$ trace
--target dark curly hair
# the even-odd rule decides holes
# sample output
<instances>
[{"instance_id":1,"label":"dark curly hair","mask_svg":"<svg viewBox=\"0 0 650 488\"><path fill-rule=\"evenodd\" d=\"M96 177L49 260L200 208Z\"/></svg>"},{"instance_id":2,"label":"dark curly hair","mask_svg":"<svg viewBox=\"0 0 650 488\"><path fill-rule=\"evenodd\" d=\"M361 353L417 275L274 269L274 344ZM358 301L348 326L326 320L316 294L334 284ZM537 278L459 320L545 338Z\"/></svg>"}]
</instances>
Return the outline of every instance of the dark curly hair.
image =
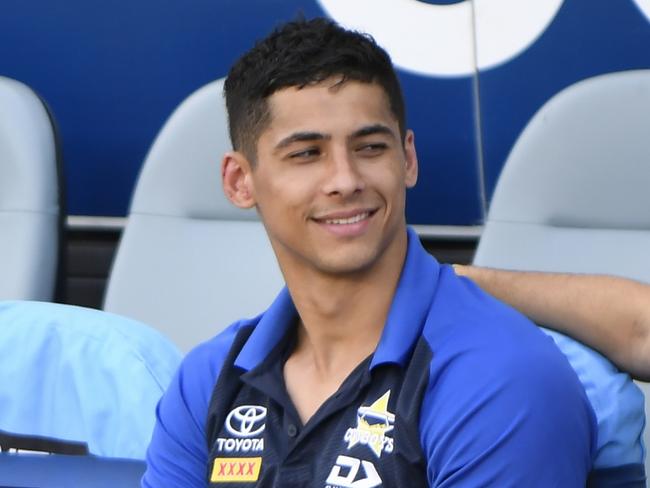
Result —
<instances>
[{"instance_id":1,"label":"dark curly hair","mask_svg":"<svg viewBox=\"0 0 650 488\"><path fill-rule=\"evenodd\" d=\"M269 122L270 117L267 98L278 90L289 87L302 87L322 81L333 76L341 76L340 83L350 80L379 84L386 93L391 110L398 122L402 140L405 134L405 109L401 88L389 56L374 40L370 35L344 29L331 20L318 18L310 20L296 20L279 26L270 35L258 42L233 65L225 82L224 91L229 117L229 129L233 148L244 153L254 163L256 159L256 147L258 138Z\"/></svg>"}]
</instances>

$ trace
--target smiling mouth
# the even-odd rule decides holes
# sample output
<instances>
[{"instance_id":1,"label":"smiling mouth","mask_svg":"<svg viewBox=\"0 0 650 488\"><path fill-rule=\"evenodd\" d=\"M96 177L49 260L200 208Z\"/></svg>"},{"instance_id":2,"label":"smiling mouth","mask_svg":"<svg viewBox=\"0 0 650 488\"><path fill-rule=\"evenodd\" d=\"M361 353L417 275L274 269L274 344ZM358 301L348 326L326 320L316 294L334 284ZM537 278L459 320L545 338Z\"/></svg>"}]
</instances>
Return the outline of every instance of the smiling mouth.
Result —
<instances>
[{"instance_id":1,"label":"smiling mouth","mask_svg":"<svg viewBox=\"0 0 650 488\"><path fill-rule=\"evenodd\" d=\"M366 219L370 216L370 212L364 212L357 215L348 218L326 219L323 221L327 224L338 225L342 225L353 224L361 221Z\"/></svg>"},{"instance_id":2,"label":"smiling mouth","mask_svg":"<svg viewBox=\"0 0 650 488\"><path fill-rule=\"evenodd\" d=\"M366 220L372 216L377 210L367 210L356 214L345 217L333 217L315 218L316 221L322 223L329 225L351 225Z\"/></svg>"}]
</instances>

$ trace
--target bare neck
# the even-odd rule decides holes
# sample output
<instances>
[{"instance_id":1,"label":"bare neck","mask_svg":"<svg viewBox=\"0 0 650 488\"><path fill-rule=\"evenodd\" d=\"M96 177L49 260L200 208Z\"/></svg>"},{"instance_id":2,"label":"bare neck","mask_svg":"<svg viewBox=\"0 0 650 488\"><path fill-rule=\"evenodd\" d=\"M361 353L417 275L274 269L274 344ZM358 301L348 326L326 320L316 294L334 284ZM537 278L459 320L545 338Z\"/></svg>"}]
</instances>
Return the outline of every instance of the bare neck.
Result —
<instances>
[{"instance_id":1,"label":"bare neck","mask_svg":"<svg viewBox=\"0 0 650 488\"><path fill-rule=\"evenodd\" d=\"M337 276L320 273L310 268L296 266L283 268L288 288L301 319L295 353L312 362L316 370L327 376L338 372L346 375L362 360L374 351L379 341L397 285L405 259L407 244L407 237L405 231L387 251L384 256L369 269L354 274Z\"/></svg>"}]
</instances>

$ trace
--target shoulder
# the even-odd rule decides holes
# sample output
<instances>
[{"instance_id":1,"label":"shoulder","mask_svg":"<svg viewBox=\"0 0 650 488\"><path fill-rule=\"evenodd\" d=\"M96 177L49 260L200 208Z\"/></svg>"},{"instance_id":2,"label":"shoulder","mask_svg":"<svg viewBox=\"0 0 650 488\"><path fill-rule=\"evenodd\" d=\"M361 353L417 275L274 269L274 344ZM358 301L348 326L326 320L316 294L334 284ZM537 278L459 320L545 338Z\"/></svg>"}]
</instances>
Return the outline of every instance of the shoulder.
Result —
<instances>
[{"instance_id":1,"label":"shoulder","mask_svg":"<svg viewBox=\"0 0 650 488\"><path fill-rule=\"evenodd\" d=\"M507 377L526 376L540 374L545 377L567 376L566 381L579 385L578 379L567 360L552 340L524 316L504 303L500 302L484 292L470 280L456 276L449 267L443 267L438 288L431 307L422 336L433 352L432 369L441 367L459 369L473 366L477 361L490 366L483 373L503 374ZM449 362L448 357L454 358Z\"/></svg>"},{"instance_id":2,"label":"shoulder","mask_svg":"<svg viewBox=\"0 0 650 488\"><path fill-rule=\"evenodd\" d=\"M448 269L443 268L438 289L422 336L432 351L429 382L422 404L420 424L421 440L427 459L430 480L433 486L450 476L467 476L466 486L482 486L487 479L500 480L500 486L550 486L559 485L584 484L590 466L595 440L595 419L583 388L568 362L551 340L520 314L488 296L468 280L460 279Z\"/></svg>"},{"instance_id":3,"label":"shoulder","mask_svg":"<svg viewBox=\"0 0 650 488\"><path fill-rule=\"evenodd\" d=\"M170 387L163 397L163 401L173 407L176 402L181 402L185 406L190 408L197 423L203 424L207 416L208 406L212 392L220 373L226 358L230 352L238 336L242 331L254 327L256 320L244 320L233 324L211 339L197 346L188 353L183 360Z\"/></svg>"},{"instance_id":4,"label":"shoulder","mask_svg":"<svg viewBox=\"0 0 650 488\"><path fill-rule=\"evenodd\" d=\"M205 486L204 474L207 464L207 455L206 424L210 399L224 362L237 338L242 332L255 326L257 319L236 322L214 338L201 344L188 353L183 360L170 385L160 401L156 413L156 424L147 455L147 470L143 479L143 486Z\"/></svg>"}]
</instances>

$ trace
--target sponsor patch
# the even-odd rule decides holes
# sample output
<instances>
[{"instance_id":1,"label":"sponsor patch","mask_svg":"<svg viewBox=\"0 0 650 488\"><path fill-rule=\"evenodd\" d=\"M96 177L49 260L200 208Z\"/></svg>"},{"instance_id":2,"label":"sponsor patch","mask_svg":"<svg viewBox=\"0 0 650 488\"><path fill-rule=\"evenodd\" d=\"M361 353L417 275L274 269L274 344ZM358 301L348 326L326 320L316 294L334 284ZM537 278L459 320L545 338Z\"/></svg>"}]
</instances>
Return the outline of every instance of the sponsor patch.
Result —
<instances>
[{"instance_id":1,"label":"sponsor patch","mask_svg":"<svg viewBox=\"0 0 650 488\"><path fill-rule=\"evenodd\" d=\"M216 442L218 451L221 452L241 452L245 453L252 452L260 452L264 450L264 438L258 438L252 439L246 438L217 438Z\"/></svg>"},{"instance_id":2,"label":"sponsor patch","mask_svg":"<svg viewBox=\"0 0 650 488\"><path fill-rule=\"evenodd\" d=\"M373 463L344 455L338 455L336 463L332 468L326 481L326 488L373 488L381 485L382 481ZM358 473L362 467L362 476Z\"/></svg>"},{"instance_id":3,"label":"sponsor patch","mask_svg":"<svg viewBox=\"0 0 650 488\"><path fill-rule=\"evenodd\" d=\"M224 427L225 431L234 437L220 437L216 439L216 448L219 453L258 453L264 451L264 440L262 436L265 429L265 425L267 410L265 407L258 405L244 405L233 408L228 414L224 423Z\"/></svg>"},{"instance_id":4,"label":"sponsor patch","mask_svg":"<svg viewBox=\"0 0 650 488\"><path fill-rule=\"evenodd\" d=\"M379 458L383 452L389 453L393 452L394 447L393 442L393 438L385 435L393 430L395 418L394 414L388 411L388 403L390 396L390 389L386 393L370 405L362 405L357 412L357 426L353 428L349 428L344 435L344 441L347 442L347 448L350 449L358 444L367 446Z\"/></svg>"},{"instance_id":5,"label":"sponsor patch","mask_svg":"<svg viewBox=\"0 0 650 488\"><path fill-rule=\"evenodd\" d=\"M262 462L262 457L256 457L252 458L215 458L214 461L210 481L214 483L231 482L254 482L258 480Z\"/></svg>"},{"instance_id":6,"label":"sponsor patch","mask_svg":"<svg viewBox=\"0 0 650 488\"><path fill-rule=\"evenodd\" d=\"M257 405L242 405L231 410L226 418L225 426L229 433L238 437L254 437L261 434L264 430L267 411L265 407Z\"/></svg>"}]
</instances>

